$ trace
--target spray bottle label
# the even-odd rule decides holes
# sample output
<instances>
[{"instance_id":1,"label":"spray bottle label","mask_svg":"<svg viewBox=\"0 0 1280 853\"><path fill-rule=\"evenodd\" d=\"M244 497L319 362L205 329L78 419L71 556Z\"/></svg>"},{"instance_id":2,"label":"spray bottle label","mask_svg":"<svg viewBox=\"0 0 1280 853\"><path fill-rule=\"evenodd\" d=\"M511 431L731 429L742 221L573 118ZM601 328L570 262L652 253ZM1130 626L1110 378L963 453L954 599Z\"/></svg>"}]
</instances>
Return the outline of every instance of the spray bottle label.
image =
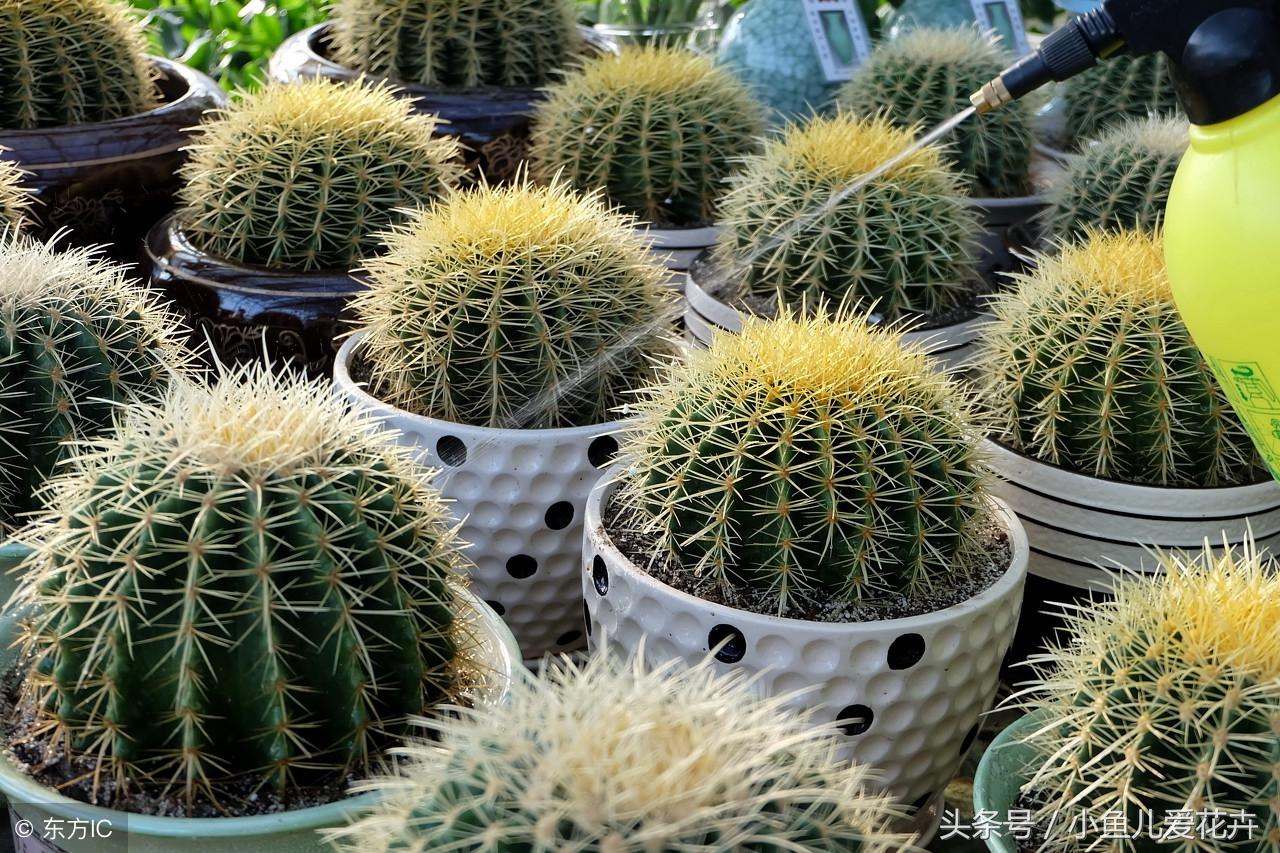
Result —
<instances>
[{"instance_id":1,"label":"spray bottle label","mask_svg":"<svg viewBox=\"0 0 1280 853\"><path fill-rule=\"evenodd\" d=\"M1229 399L1273 476L1280 481L1280 397L1275 386L1267 377L1258 362L1238 361L1210 358L1210 365Z\"/></svg>"}]
</instances>

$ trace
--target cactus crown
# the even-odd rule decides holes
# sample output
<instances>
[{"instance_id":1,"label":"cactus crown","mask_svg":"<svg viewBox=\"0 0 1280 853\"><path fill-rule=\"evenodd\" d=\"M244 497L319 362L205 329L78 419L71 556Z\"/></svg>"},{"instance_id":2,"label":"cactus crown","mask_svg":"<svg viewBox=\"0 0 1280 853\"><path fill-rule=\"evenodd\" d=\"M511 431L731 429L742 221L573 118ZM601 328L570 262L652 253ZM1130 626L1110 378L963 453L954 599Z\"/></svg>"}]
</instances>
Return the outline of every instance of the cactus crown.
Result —
<instances>
[{"instance_id":1,"label":"cactus crown","mask_svg":"<svg viewBox=\"0 0 1280 853\"><path fill-rule=\"evenodd\" d=\"M925 29L913 31L897 39L881 43L837 95L837 103L854 113L871 116L883 111L899 126L930 128L954 116L958 110L968 106L970 94L995 77L1009 64L1009 58L997 43L971 28L947 30ZM1020 100L978 121L969 121L954 130L947 152L953 163L971 179L976 193L1002 197L1026 193L1034 140L1032 102Z\"/></svg>"},{"instance_id":2,"label":"cactus crown","mask_svg":"<svg viewBox=\"0 0 1280 853\"><path fill-rule=\"evenodd\" d=\"M994 417L997 437L1034 457L1097 477L1167 486L1219 486L1256 481L1256 455L1248 437L1192 340L1173 303L1160 236L1131 231L1110 233L1087 231L1083 242L1063 245L1057 254L1040 256L1035 272L1017 277L1018 289L995 298L993 323L982 330L982 398Z\"/></svg>"},{"instance_id":3,"label":"cactus crown","mask_svg":"<svg viewBox=\"0 0 1280 853\"><path fill-rule=\"evenodd\" d=\"M1120 55L1100 63L1063 84L1066 104L1066 125L1072 141L1077 143L1100 136L1111 126L1127 119L1181 113L1181 107L1166 57L1162 52L1139 56Z\"/></svg>"},{"instance_id":4,"label":"cactus crown","mask_svg":"<svg viewBox=\"0 0 1280 853\"><path fill-rule=\"evenodd\" d=\"M334 834L351 853L402 850L571 850L591 853L806 850L816 853L904 853L915 850L908 837L891 832L888 824L898 814L887 797L869 792L866 769L838 762L834 734L789 711L783 699L754 696L742 674L718 675L706 660L690 668L676 661L649 669L639 654L631 665L604 654L580 666L566 659L549 667L544 679L525 679L515 686L511 703L484 712L433 723L439 743L417 742L400 751L407 759L400 774L370 786L385 795L378 810Z\"/></svg>"},{"instance_id":5,"label":"cactus crown","mask_svg":"<svg viewBox=\"0 0 1280 853\"><path fill-rule=\"evenodd\" d=\"M437 126L435 118L413 114L410 102L395 96L390 89L369 85L357 86L316 79L289 85L275 84L232 104L201 125L189 149L191 158L183 173L181 225L188 236L200 249L230 261L306 272L324 269L348 270L378 247L377 232L403 220L403 210L427 205L457 183L462 172L457 141L432 136Z\"/></svg>"},{"instance_id":6,"label":"cactus crown","mask_svg":"<svg viewBox=\"0 0 1280 853\"><path fill-rule=\"evenodd\" d=\"M414 413L472 425L508 428L578 426L602 422L630 391L652 378L654 357L675 354L675 345L667 336L671 310L664 271L651 260L630 219L610 212L597 197L580 197L565 185L521 185L461 192L419 214L387 237L387 254L369 263L370 288L353 299L353 311L366 333L360 349L371 374L371 387L387 402Z\"/></svg>"},{"instance_id":7,"label":"cactus crown","mask_svg":"<svg viewBox=\"0 0 1280 853\"><path fill-rule=\"evenodd\" d=\"M24 129L65 126L122 118L145 112L155 105L157 97L145 33L126 5L115 0L0 0L0 79L5 81L0 103L0 129Z\"/></svg>"},{"instance_id":8,"label":"cactus crown","mask_svg":"<svg viewBox=\"0 0 1280 853\"><path fill-rule=\"evenodd\" d=\"M622 495L660 542L694 578L704 578L729 599L769 602L780 615L816 604L871 598L887 593L924 594L964 572L975 519L985 511L984 468L978 458L968 399L960 387L932 370L922 349L903 346L899 334L868 328L860 317L843 313L802 318L785 311L774 321L746 318L740 335L719 334L708 351L696 350L642 397L638 422L628 437L630 455L636 460Z\"/></svg>"},{"instance_id":9,"label":"cactus crown","mask_svg":"<svg viewBox=\"0 0 1280 853\"><path fill-rule=\"evenodd\" d=\"M283 791L327 772L369 770L386 740L402 731L405 719L456 693L465 649L455 587L460 560L442 502L404 451L387 442L367 416L350 412L330 394L326 384L278 377L259 364L225 375L212 387L175 382L162 402L130 407L113 436L90 443L48 487L46 513L25 535L35 548L14 601L35 607L24 648L34 656L24 692L36 716L34 733L52 747L99 762L93 794L111 796L145 784L185 790L188 803L217 799L226 784L254 777Z\"/></svg>"},{"instance_id":10,"label":"cactus crown","mask_svg":"<svg viewBox=\"0 0 1280 853\"><path fill-rule=\"evenodd\" d=\"M28 210L33 199L33 194L22 186L25 173L15 165L0 158L0 232L16 231L26 226ZM1 154L5 149L0 149Z\"/></svg>"},{"instance_id":11,"label":"cactus crown","mask_svg":"<svg viewBox=\"0 0 1280 853\"><path fill-rule=\"evenodd\" d=\"M426 86L468 88L489 86L533 87L545 84L582 50L574 5L564 0L452 0L334 0L331 9L333 49L336 60L365 73Z\"/></svg>"},{"instance_id":12,"label":"cactus crown","mask_svg":"<svg viewBox=\"0 0 1280 853\"><path fill-rule=\"evenodd\" d=\"M756 149L756 137L763 132L763 112L742 83L706 57L682 49L628 48L621 55L600 57L550 90L549 99L540 106L534 126L532 160L543 181L560 176L582 191L604 188L609 201L645 221L660 226L695 226L711 222L727 179L742 158Z\"/></svg>"},{"instance_id":13,"label":"cactus crown","mask_svg":"<svg viewBox=\"0 0 1280 853\"><path fill-rule=\"evenodd\" d=\"M185 362L182 326L175 316L137 284L126 279L126 269L99 259L89 250L56 251L52 243L41 243L12 231L0 231L0 530L17 522L22 513L36 508L35 491L69 453L64 441L95 435L111 426L114 404L156 392Z\"/></svg>"},{"instance_id":14,"label":"cactus crown","mask_svg":"<svg viewBox=\"0 0 1280 853\"><path fill-rule=\"evenodd\" d=\"M1124 120L1087 145L1071 159L1067 174L1055 184L1050 194L1050 205L1045 215L1048 234L1059 239L1079 238L1088 228L1103 230L1124 229L1157 230L1162 219L1176 170L1189 144L1188 124L1185 119L1174 117L1155 117L1141 120Z\"/></svg>"},{"instance_id":15,"label":"cactus crown","mask_svg":"<svg viewBox=\"0 0 1280 853\"><path fill-rule=\"evenodd\" d=\"M858 183L891 157L914 145L915 130L898 128L883 117L859 117L843 112L787 128L781 138L766 142L763 153L749 159L721 204L722 238L715 251L722 278L757 299L785 305L864 302L891 321L909 313L934 314L958 305L976 274L975 253L981 223L966 198L963 179L946 165L942 150L924 146L882 175Z\"/></svg>"},{"instance_id":16,"label":"cactus crown","mask_svg":"<svg viewBox=\"0 0 1280 853\"><path fill-rule=\"evenodd\" d=\"M1215 810L1224 816L1244 813L1253 817L1252 837L1208 839L1194 849L1259 853L1280 846L1280 636L1280 573L1248 543L1242 549L1190 558L1162 556L1162 575L1128 577L1117 585L1115 598L1064 613L1074 640L1051 650L1039 663L1038 678L1023 700L1025 708L1045 715L1045 723L1029 740L1045 758L1028 786L1044 796L1041 826L1051 826L1044 850L1053 852L1103 848L1123 853L1156 848L1149 840L1078 838L1079 813L1124 812L1130 828L1155 823L1154 833L1172 832L1173 812Z\"/></svg>"}]
</instances>

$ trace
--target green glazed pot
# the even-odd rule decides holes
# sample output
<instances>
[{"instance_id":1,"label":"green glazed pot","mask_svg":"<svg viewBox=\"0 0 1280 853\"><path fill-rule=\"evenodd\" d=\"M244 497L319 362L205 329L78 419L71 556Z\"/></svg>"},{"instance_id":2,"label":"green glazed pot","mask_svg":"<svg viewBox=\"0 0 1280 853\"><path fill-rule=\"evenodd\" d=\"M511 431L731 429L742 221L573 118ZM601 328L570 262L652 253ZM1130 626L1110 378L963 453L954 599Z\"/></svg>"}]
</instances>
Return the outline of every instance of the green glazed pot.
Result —
<instances>
[{"instance_id":1,"label":"green glazed pot","mask_svg":"<svg viewBox=\"0 0 1280 853\"><path fill-rule=\"evenodd\" d=\"M376 794L370 793L329 804L276 814L245 817L178 818L133 814L91 805L64 796L37 782L0 755L0 790L7 799L16 849L25 853L315 853L326 849L317 831L346 824L351 816L375 803ZM508 700L510 680L521 672L521 654L511 631L490 608L468 591L463 598L471 606L476 635L485 638L479 654L487 676L475 695L477 704L499 704ZM10 647L17 629L18 614L6 610L0 613L0 671L13 665L15 653ZM16 583L8 571L28 553L25 547L11 543L0 547L0 564L5 601Z\"/></svg>"},{"instance_id":2,"label":"green glazed pot","mask_svg":"<svg viewBox=\"0 0 1280 853\"><path fill-rule=\"evenodd\" d=\"M995 826L1008 826L1008 812L1016 803L1029 776L1028 769L1036 759L1036 751L1030 746L1021 742L1043 721L1039 714L1030 714L1020 718L996 737L981 758L974 781L974 813L994 814L992 821ZM1019 853L1016 839L1005 837L988 837L985 842L992 853Z\"/></svg>"}]
</instances>

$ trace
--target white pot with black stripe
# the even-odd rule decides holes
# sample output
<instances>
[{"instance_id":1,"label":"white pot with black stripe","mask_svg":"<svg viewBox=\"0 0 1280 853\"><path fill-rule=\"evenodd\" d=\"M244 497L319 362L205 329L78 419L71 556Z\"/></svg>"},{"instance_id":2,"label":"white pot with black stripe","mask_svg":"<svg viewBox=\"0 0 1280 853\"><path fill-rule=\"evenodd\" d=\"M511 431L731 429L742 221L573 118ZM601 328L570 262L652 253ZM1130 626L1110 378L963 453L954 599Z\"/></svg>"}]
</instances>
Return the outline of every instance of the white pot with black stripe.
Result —
<instances>
[{"instance_id":1,"label":"white pot with black stripe","mask_svg":"<svg viewBox=\"0 0 1280 853\"><path fill-rule=\"evenodd\" d=\"M1132 484L1095 478L1033 459L989 439L984 448L1001 480L993 490L1015 510L1026 528L1031 551L1030 572L1035 576L1081 590L1106 590L1113 576L1107 568L1151 571L1157 567L1153 551L1199 551L1207 543L1216 546L1241 544L1251 533L1259 547L1280 547L1280 484L1270 480L1254 484L1214 488L1179 488Z\"/></svg>"},{"instance_id":2,"label":"white pot with black stripe","mask_svg":"<svg viewBox=\"0 0 1280 853\"><path fill-rule=\"evenodd\" d=\"M978 336L982 327L990 321L990 314L976 313L957 322L932 328L921 328L905 332L902 338L905 344L923 346L940 369L949 373L963 372L972 366ZM739 333L742 326L742 317L739 311L708 292L691 271L685 277L685 295L684 320L686 339L692 346L709 347L717 332Z\"/></svg>"},{"instance_id":3,"label":"white pot with black stripe","mask_svg":"<svg viewBox=\"0 0 1280 853\"><path fill-rule=\"evenodd\" d=\"M719 233L718 226L712 225L703 227L677 228L660 228L652 226L643 226L638 229L646 239L653 259L670 271L669 284L673 290L683 291L686 272L696 259L716 243Z\"/></svg>"}]
</instances>

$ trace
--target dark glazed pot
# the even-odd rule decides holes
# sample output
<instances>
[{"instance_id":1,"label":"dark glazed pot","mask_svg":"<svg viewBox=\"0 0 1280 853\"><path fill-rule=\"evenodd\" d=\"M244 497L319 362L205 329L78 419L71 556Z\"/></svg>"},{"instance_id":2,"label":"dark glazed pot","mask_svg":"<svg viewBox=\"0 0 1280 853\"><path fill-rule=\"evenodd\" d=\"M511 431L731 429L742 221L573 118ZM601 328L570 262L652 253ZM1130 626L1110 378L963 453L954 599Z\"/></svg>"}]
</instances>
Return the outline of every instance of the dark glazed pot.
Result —
<instances>
[{"instance_id":1,"label":"dark glazed pot","mask_svg":"<svg viewBox=\"0 0 1280 853\"><path fill-rule=\"evenodd\" d=\"M224 365L266 359L277 368L287 366L313 377L329 376L340 341L334 340L350 327L344 312L349 298L364 286L358 279L342 271L301 273L237 265L203 252L191 244L172 216L158 223L147 236L146 253L152 285L189 319L195 352L207 352L209 346Z\"/></svg>"},{"instance_id":2,"label":"dark glazed pot","mask_svg":"<svg viewBox=\"0 0 1280 853\"><path fill-rule=\"evenodd\" d=\"M0 130L0 156L12 161L28 173L24 183L37 191L38 201L31 212L39 235L46 237L68 228L67 245L106 245L113 258L131 263L137 262L148 227L172 210L180 182L176 173L186 158L181 149L188 137L187 130L200 122L205 111L226 104L226 95L210 77L166 58L153 57L161 73L158 83L163 103L151 111L127 118L73 126L27 130Z\"/></svg>"},{"instance_id":3,"label":"dark glazed pot","mask_svg":"<svg viewBox=\"0 0 1280 853\"><path fill-rule=\"evenodd\" d=\"M997 289L1009 287L1008 274L1025 272L1027 268L1025 258L1036 241L1037 219L1047 206L1047 199L1042 195L999 199L995 198L973 198L970 203L982 217L984 228L980 242L979 271L983 278Z\"/></svg>"},{"instance_id":4,"label":"dark glazed pot","mask_svg":"<svg viewBox=\"0 0 1280 853\"><path fill-rule=\"evenodd\" d=\"M440 129L441 133L458 137L466 146L466 159L469 168L493 183L511 180L527 158L528 138L533 111L544 96L538 87L487 87L471 89L451 89L389 81L414 101L417 112L437 115L446 122ZM360 74L329 59L328 24L321 24L295 34L285 41L270 60L268 73L273 80L289 83L306 78L320 77L343 82L355 82ZM610 53L617 49L608 39L586 27L581 29L589 53Z\"/></svg>"}]
</instances>

